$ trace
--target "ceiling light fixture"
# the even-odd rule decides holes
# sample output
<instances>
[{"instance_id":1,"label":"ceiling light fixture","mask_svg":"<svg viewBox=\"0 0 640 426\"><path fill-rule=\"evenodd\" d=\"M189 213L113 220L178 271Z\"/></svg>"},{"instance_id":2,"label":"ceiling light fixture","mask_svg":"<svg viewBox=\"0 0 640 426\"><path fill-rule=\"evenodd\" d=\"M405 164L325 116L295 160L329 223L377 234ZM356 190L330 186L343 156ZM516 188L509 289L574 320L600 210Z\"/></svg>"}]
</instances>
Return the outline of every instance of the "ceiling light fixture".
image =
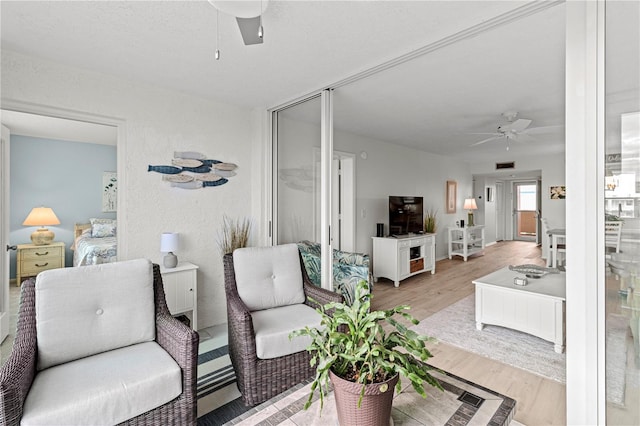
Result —
<instances>
[{"instance_id":1,"label":"ceiling light fixture","mask_svg":"<svg viewBox=\"0 0 640 426\"><path fill-rule=\"evenodd\" d=\"M208 0L209 3L219 11L225 14L235 17L245 45L262 44L264 36L264 29L262 20L262 16L268 6L269 0L238 0L234 1L226 0Z\"/></svg>"}]
</instances>

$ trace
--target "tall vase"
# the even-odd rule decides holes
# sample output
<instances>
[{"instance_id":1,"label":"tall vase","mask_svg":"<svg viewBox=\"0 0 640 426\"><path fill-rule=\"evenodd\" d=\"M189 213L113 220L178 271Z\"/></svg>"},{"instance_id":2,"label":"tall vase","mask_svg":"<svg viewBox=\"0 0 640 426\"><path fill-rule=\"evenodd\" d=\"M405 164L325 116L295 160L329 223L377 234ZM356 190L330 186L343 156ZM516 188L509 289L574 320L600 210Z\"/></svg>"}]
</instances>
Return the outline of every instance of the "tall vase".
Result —
<instances>
[{"instance_id":1,"label":"tall vase","mask_svg":"<svg viewBox=\"0 0 640 426\"><path fill-rule=\"evenodd\" d=\"M390 379L384 382L365 385L365 392L359 409L358 402L363 385L346 380L337 376L330 371L330 378L333 385L337 411L340 425L367 426L388 426L390 423L391 411L395 386L400 378L397 374Z\"/></svg>"}]
</instances>

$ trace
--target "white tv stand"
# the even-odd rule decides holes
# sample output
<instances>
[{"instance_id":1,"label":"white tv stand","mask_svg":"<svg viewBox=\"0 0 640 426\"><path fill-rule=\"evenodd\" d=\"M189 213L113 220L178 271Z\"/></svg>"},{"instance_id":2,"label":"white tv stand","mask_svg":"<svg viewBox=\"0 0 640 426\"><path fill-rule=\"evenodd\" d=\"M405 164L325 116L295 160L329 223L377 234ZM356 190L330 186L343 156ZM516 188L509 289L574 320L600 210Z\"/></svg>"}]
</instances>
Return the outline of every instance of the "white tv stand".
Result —
<instances>
[{"instance_id":1,"label":"white tv stand","mask_svg":"<svg viewBox=\"0 0 640 426\"><path fill-rule=\"evenodd\" d=\"M374 283L379 277L383 277L393 280L395 287L399 287L400 281L411 276L430 270L433 275L435 272L435 234L418 234L398 237L373 237L373 273Z\"/></svg>"}]
</instances>

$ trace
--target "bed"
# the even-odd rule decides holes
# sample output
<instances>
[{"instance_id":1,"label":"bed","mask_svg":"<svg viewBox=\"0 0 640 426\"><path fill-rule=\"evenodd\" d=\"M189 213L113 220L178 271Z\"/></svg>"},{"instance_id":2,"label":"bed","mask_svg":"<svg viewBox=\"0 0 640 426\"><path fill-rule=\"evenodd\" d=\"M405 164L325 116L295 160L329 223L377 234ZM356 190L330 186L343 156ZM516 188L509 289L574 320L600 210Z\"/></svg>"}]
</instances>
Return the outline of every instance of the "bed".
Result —
<instances>
[{"instance_id":1,"label":"bed","mask_svg":"<svg viewBox=\"0 0 640 426\"><path fill-rule=\"evenodd\" d=\"M115 220L99 219L92 219L90 223L74 224L74 243L71 249L74 251L73 258L73 266L79 266L92 265L115 262L117 259L117 239L115 235Z\"/></svg>"}]
</instances>

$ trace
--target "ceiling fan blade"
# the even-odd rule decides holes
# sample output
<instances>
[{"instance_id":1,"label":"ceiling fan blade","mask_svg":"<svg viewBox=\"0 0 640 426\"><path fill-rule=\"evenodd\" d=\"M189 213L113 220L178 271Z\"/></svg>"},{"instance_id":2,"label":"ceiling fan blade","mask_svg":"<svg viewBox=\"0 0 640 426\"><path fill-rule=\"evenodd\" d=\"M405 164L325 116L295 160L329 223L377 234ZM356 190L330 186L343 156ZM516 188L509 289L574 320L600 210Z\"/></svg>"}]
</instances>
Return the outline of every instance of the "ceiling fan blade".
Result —
<instances>
[{"instance_id":1,"label":"ceiling fan blade","mask_svg":"<svg viewBox=\"0 0 640 426\"><path fill-rule=\"evenodd\" d=\"M556 125L554 126L543 126L539 127L529 128L523 131L522 133L531 134L536 134L549 133L556 132L562 130L566 126L562 125Z\"/></svg>"},{"instance_id":2,"label":"ceiling fan blade","mask_svg":"<svg viewBox=\"0 0 640 426\"><path fill-rule=\"evenodd\" d=\"M513 136L510 136L510 140L520 143L530 143L539 141L535 138L526 134L522 133L517 133L519 134L513 134Z\"/></svg>"},{"instance_id":3,"label":"ceiling fan blade","mask_svg":"<svg viewBox=\"0 0 640 426\"><path fill-rule=\"evenodd\" d=\"M472 144L472 145L469 146L475 146L480 145L485 143L496 139L499 139L503 136L494 136L489 138L488 138Z\"/></svg>"},{"instance_id":4,"label":"ceiling fan blade","mask_svg":"<svg viewBox=\"0 0 640 426\"><path fill-rule=\"evenodd\" d=\"M262 44L263 40L258 34L261 21L260 16L250 18L246 18L236 17L237 22L245 45Z\"/></svg>"},{"instance_id":5,"label":"ceiling fan blade","mask_svg":"<svg viewBox=\"0 0 640 426\"><path fill-rule=\"evenodd\" d=\"M519 119L509 125L508 126L509 130L517 132L521 132L525 129L531 124L532 120L526 119Z\"/></svg>"},{"instance_id":6,"label":"ceiling fan blade","mask_svg":"<svg viewBox=\"0 0 640 426\"><path fill-rule=\"evenodd\" d=\"M464 134L477 135L487 135L502 136L502 133L490 132L476 132L472 133L466 133Z\"/></svg>"}]
</instances>

